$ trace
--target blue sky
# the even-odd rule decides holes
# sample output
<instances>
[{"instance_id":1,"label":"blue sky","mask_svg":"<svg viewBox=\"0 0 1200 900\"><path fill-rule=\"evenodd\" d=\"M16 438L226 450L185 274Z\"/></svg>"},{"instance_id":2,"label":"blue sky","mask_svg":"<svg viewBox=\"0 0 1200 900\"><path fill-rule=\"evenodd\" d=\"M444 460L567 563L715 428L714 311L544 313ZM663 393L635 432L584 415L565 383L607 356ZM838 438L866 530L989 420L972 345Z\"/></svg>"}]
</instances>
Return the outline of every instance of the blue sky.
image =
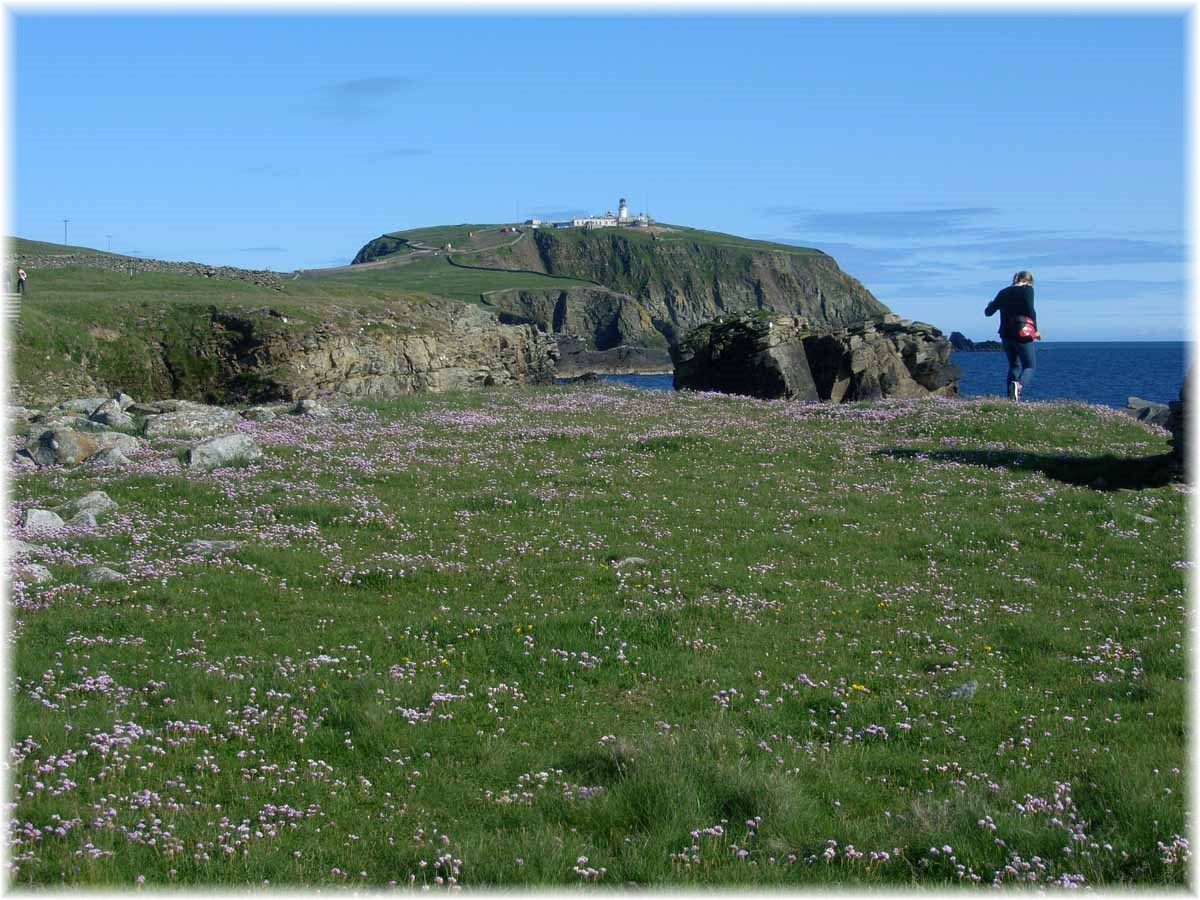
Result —
<instances>
[{"instance_id":1,"label":"blue sky","mask_svg":"<svg viewBox=\"0 0 1200 900\"><path fill-rule=\"evenodd\" d=\"M342 264L378 233L432 224L506 221L612 209L619 195L663 221L822 248L896 312L983 340L996 330L981 309L1020 267L1035 271L1040 325L1047 339L1182 339L1187 325L1185 280L1186 20L1182 14L785 14L550 15L537 12L437 17L404 12L339 16L296 12L272 15L14 14L12 230L22 237L61 242L66 217L69 243L140 255L282 270Z\"/></svg>"}]
</instances>

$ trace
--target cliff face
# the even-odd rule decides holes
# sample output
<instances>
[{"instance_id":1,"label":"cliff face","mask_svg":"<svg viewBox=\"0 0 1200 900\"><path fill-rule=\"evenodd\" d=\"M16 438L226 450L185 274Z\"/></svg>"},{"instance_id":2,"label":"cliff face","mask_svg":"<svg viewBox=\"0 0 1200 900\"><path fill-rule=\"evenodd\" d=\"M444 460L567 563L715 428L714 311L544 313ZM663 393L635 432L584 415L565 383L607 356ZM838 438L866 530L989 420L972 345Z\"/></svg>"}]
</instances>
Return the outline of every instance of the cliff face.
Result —
<instances>
[{"instance_id":1,"label":"cliff face","mask_svg":"<svg viewBox=\"0 0 1200 900\"><path fill-rule=\"evenodd\" d=\"M422 391L447 391L479 386L552 382L558 350L553 339L529 325L505 325L486 310L432 297L400 308L363 311L348 321L295 322L268 307L181 307L155 322L106 337L114 352L82 356L69 384L60 375L45 377L35 370L19 371L12 385L14 397L21 403L36 405L61 400L63 392L106 394L119 389L146 399L170 397L213 403L254 402L329 397L386 397Z\"/></svg>"},{"instance_id":2,"label":"cliff face","mask_svg":"<svg viewBox=\"0 0 1200 900\"><path fill-rule=\"evenodd\" d=\"M802 316L820 327L838 328L891 312L860 283L842 271L831 257L817 251L787 251L749 242L730 244L676 236L669 231L654 236L639 230L605 229L587 232L572 228L568 234L539 228L503 252L475 257L475 265L526 270L596 282L635 301L625 313L630 329L621 332L622 341L649 347L660 342L649 332L656 332L669 346L676 346L683 333L722 314L754 309ZM608 349L613 332L581 332L599 349ZM553 332L553 320L543 315L537 322Z\"/></svg>"}]
</instances>

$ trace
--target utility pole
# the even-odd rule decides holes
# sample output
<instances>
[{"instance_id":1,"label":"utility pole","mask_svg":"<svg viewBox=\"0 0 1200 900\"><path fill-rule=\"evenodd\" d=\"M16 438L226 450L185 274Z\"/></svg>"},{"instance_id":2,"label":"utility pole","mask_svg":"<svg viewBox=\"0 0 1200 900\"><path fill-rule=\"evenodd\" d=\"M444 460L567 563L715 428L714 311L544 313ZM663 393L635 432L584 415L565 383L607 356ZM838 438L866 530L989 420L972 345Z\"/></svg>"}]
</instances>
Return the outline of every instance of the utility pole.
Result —
<instances>
[{"instance_id":1,"label":"utility pole","mask_svg":"<svg viewBox=\"0 0 1200 900\"><path fill-rule=\"evenodd\" d=\"M108 240L107 247L107 251L111 253L111 240L112 234L106 234L107 242Z\"/></svg>"},{"instance_id":2,"label":"utility pole","mask_svg":"<svg viewBox=\"0 0 1200 900\"><path fill-rule=\"evenodd\" d=\"M65 246L68 243L67 236L67 225L70 220L67 218L63 218L62 220L64 227L64 237L63 242Z\"/></svg>"}]
</instances>

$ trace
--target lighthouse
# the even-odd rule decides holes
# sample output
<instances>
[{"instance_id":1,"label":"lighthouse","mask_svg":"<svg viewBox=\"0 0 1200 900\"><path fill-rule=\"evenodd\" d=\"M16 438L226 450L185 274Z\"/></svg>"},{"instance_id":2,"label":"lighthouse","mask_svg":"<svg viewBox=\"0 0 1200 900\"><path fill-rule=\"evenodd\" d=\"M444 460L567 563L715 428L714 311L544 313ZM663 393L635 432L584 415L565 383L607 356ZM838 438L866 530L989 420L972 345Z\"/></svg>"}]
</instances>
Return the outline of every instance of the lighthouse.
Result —
<instances>
[{"instance_id":1,"label":"lighthouse","mask_svg":"<svg viewBox=\"0 0 1200 900\"><path fill-rule=\"evenodd\" d=\"M628 215L627 200L624 198L620 198L618 210L618 221L624 221L628 219Z\"/></svg>"}]
</instances>

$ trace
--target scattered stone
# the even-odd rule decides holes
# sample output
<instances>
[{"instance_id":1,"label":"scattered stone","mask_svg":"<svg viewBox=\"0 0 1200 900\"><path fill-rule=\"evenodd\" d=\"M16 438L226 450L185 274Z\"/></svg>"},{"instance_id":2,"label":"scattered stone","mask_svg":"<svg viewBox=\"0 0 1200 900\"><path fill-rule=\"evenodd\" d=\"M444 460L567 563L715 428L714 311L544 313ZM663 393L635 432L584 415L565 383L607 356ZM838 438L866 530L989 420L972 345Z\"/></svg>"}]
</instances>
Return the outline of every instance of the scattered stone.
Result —
<instances>
[{"instance_id":1,"label":"scattered stone","mask_svg":"<svg viewBox=\"0 0 1200 900\"><path fill-rule=\"evenodd\" d=\"M20 524L29 534L52 532L62 528L65 524L62 518L53 511L41 509L25 509L21 515Z\"/></svg>"},{"instance_id":2,"label":"scattered stone","mask_svg":"<svg viewBox=\"0 0 1200 900\"><path fill-rule=\"evenodd\" d=\"M118 391L114 394L112 399L116 401L122 411L126 411L131 406L135 404L134 399L123 392Z\"/></svg>"},{"instance_id":3,"label":"scattered stone","mask_svg":"<svg viewBox=\"0 0 1200 900\"><path fill-rule=\"evenodd\" d=\"M9 542L10 557L14 558L32 555L35 551L36 546L20 540L12 539Z\"/></svg>"},{"instance_id":4,"label":"scattered stone","mask_svg":"<svg viewBox=\"0 0 1200 900\"><path fill-rule=\"evenodd\" d=\"M256 406L243 411L241 415L246 420L264 422L273 420L277 417L275 410L269 407L261 406Z\"/></svg>"},{"instance_id":5,"label":"scattered stone","mask_svg":"<svg viewBox=\"0 0 1200 900\"><path fill-rule=\"evenodd\" d=\"M24 580L38 584L43 584L53 580L52 574L48 568L42 565L34 563L23 563L18 566L18 571L24 576Z\"/></svg>"},{"instance_id":6,"label":"scattered stone","mask_svg":"<svg viewBox=\"0 0 1200 900\"><path fill-rule=\"evenodd\" d=\"M185 553L195 555L208 555L228 552L239 548L243 542L234 540L212 540L198 539L185 544L182 549Z\"/></svg>"},{"instance_id":7,"label":"scattered stone","mask_svg":"<svg viewBox=\"0 0 1200 900\"><path fill-rule=\"evenodd\" d=\"M1161 403L1147 400L1130 395L1127 399L1125 411L1144 423L1166 428L1171 412L1169 403Z\"/></svg>"},{"instance_id":8,"label":"scattered stone","mask_svg":"<svg viewBox=\"0 0 1200 900\"><path fill-rule=\"evenodd\" d=\"M331 411L316 400L308 399L301 399L289 410L289 414L294 415L308 415L318 417L326 417L332 415Z\"/></svg>"},{"instance_id":9,"label":"scattered stone","mask_svg":"<svg viewBox=\"0 0 1200 900\"><path fill-rule=\"evenodd\" d=\"M82 526L90 529L97 527L98 523L96 511L91 510L84 510L77 513L67 520L66 524L72 526Z\"/></svg>"},{"instance_id":10,"label":"scattered stone","mask_svg":"<svg viewBox=\"0 0 1200 900\"><path fill-rule=\"evenodd\" d=\"M950 697L960 699L970 699L976 693L977 687L977 683L974 679L961 685L950 692Z\"/></svg>"},{"instance_id":11,"label":"scattered stone","mask_svg":"<svg viewBox=\"0 0 1200 900\"><path fill-rule=\"evenodd\" d=\"M85 574L85 579L89 582L95 584L116 582L125 580L125 576L108 567L100 566L88 570Z\"/></svg>"},{"instance_id":12,"label":"scattered stone","mask_svg":"<svg viewBox=\"0 0 1200 900\"><path fill-rule=\"evenodd\" d=\"M204 471L233 464L249 462L261 457L262 451L252 438L244 434L233 434L210 439L187 450L184 461L184 467Z\"/></svg>"},{"instance_id":13,"label":"scattered stone","mask_svg":"<svg viewBox=\"0 0 1200 900\"><path fill-rule=\"evenodd\" d=\"M36 464L30 452L26 447L22 449L14 452L11 460L11 464L14 469L18 469L36 468Z\"/></svg>"},{"instance_id":14,"label":"scattered stone","mask_svg":"<svg viewBox=\"0 0 1200 900\"><path fill-rule=\"evenodd\" d=\"M92 491L66 505L68 509L76 512L91 511L97 514L115 509L119 505L114 501L103 491Z\"/></svg>"},{"instance_id":15,"label":"scattered stone","mask_svg":"<svg viewBox=\"0 0 1200 900\"><path fill-rule=\"evenodd\" d=\"M119 449L111 448L101 450L93 454L86 459L84 465L89 468L102 468L109 467L124 468L131 464L129 458Z\"/></svg>"},{"instance_id":16,"label":"scattered stone","mask_svg":"<svg viewBox=\"0 0 1200 900\"><path fill-rule=\"evenodd\" d=\"M34 460L39 466L62 465L76 465L101 448L92 437L70 429L57 428L41 433L31 453Z\"/></svg>"},{"instance_id":17,"label":"scattered stone","mask_svg":"<svg viewBox=\"0 0 1200 900\"><path fill-rule=\"evenodd\" d=\"M102 403L89 417L90 421L98 423L110 428L132 428L134 422L133 417L122 409L118 401L113 398Z\"/></svg>"},{"instance_id":18,"label":"scattered stone","mask_svg":"<svg viewBox=\"0 0 1200 900\"><path fill-rule=\"evenodd\" d=\"M639 557L627 557L622 559L613 561L612 564L613 567L619 569L631 566L643 565L647 564L647 560Z\"/></svg>"},{"instance_id":19,"label":"scattered stone","mask_svg":"<svg viewBox=\"0 0 1200 900\"><path fill-rule=\"evenodd\" d=\"M173 399L155 405L164 411L156 413L142 413L147 415L144 433L147 438L168 437L181 437L188 438L207 437L231 430L239 417L236 411L220 407ZM138 410L141 405L135 404L129 411Z\"/></svg>"}]
</instances>

